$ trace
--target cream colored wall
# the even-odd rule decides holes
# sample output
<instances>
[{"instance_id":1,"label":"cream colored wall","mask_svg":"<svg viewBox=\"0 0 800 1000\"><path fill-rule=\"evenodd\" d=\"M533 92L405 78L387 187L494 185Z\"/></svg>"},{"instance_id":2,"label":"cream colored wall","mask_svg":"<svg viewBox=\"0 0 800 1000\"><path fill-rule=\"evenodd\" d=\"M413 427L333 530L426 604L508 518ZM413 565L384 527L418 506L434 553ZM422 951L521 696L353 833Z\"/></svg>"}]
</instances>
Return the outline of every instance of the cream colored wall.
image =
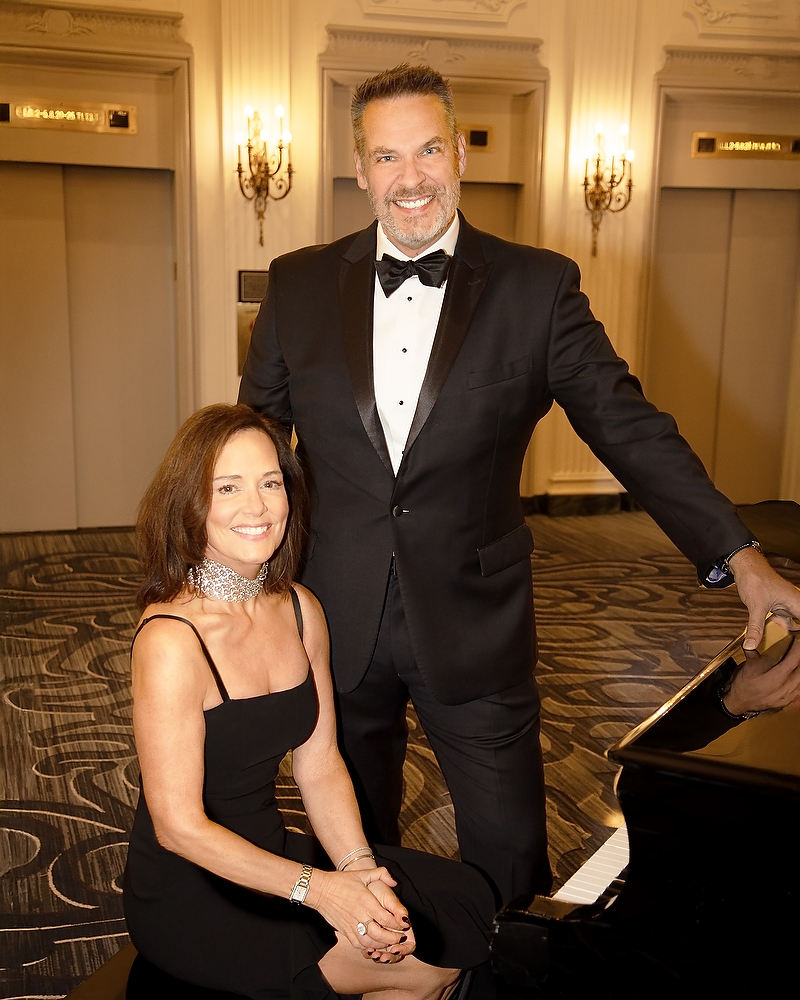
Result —
<instances>
[{"instance_id":1,"label":"cream colored wall","mask_svg":"<svg viewBox=\"0 0 800 1000\"><path fill-rule=\"evenodd\" d=\"M543 39L538 59L549 72L543 175L542 244L572 256L581 265L584 287L617 348L637 371L642 368L646 270L651 234L657 103L656 75L664 64L666 46L741 47L751 50L800 52L797 6L789 0L754 5L688 0L533 0L484 3L459 0L277 0L160 0L159 7L183 12L182 35L194 49L192 96L194 195L197 215L196 256L196 405L236 397L235 279L237 270L267 268L273 256L320 239L320 96L318 58L327 46L326 24L387 30L413 27L436 36L449 32ZM244 128L238 116L246 103L266 110L279 101L286 107L296 173L292 192L284 202L269 204L263 249L258 246L254 211L239 194L235 177L235 132ZM597 258L590 257L590 228L582 197L583 158L598 119L612 126L627 120L636 154L634 197L624 214L603 220ZM562 413L553 413L540 425L522 483L523 494L605 492L619 488L570 430ZM128 9L150 7L129 0Z\"/></svg>"}]
</instances>

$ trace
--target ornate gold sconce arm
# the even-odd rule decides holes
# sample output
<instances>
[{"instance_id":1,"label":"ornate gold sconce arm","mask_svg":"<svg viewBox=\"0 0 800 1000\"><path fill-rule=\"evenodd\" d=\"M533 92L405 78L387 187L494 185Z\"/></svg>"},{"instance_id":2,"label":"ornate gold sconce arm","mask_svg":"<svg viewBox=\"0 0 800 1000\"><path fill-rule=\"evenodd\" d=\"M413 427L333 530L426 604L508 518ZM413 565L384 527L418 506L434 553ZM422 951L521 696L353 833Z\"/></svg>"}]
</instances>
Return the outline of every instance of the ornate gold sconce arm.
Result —
<instances>
[{"instance_id":1,"label":"ornate gold sconce arm","mask_svg":"<svg viewBox=\"0 0 800 1000\"><path fill-rule=\"evenodd\" d=\"M630 202L632 193L632 162L634 155L633 149L623 152L618 163L615 155L612 155L610 168L605 166L604 150L605 142L601 127L598 123L597 130L596 151L592 158L592 170L590 174L590 158L586 159L585 173L583 185L585 205L591 216L592 230L592 256L597 256L597 243L600 225L605 212L619 212L625 209ZM621 125L620 130L623 135L627 133L627 127Z\"/></svg>"},{"instance_id":2,"label":"ornate gold sconce arm","mask_svg":"<svg viewBox=\"0 0 800 1000\"><path fill-rule=\"evenodd\" d=\"M277 106L276 115L281 121L281 133L275 148L270 152L268 148L268 137L262 126L259 113L246 108L248 130L246 167L242 162L242 146L238 144L238 162L237 171L240 189L245 198L254 202L259 225L259 244L263 246L263 225L268 199L281 200L291 191L293 170L290 155L291 134L282 130L283 107Z\"/></svg>"}]
</instances>

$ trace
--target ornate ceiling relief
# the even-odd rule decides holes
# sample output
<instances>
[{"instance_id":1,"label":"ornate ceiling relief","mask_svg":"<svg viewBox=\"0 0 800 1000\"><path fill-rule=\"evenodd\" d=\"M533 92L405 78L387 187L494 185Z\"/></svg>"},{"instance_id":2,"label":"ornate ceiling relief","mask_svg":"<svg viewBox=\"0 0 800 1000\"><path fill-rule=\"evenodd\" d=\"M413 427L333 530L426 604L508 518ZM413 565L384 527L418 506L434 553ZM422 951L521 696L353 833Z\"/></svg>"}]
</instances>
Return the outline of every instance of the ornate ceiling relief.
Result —
<instances>
[{"instance_id":1,"label":"ornate ceiling relief","mask_svg":"<svg viewBox=\"0 0 800 1000\"><path fill-rule=\"evenodd\" d=\"M361 6L365 14L413 17L417 19L454 19L498 23L507 23L513 10L526 0L361 0Z\"/></svg>"},{"instance_id":2,"label":"ornate ceiling relief","mask_svg":"<svg viewBox=\"0 0 800 1000\"><path fill-rule=\"evenodd\" d=\"M684 12L694 23L700 37L728 37L733 36L791 41L800 39L800 2L796 0L685 0Z\"/></svg>"}]
</instances>

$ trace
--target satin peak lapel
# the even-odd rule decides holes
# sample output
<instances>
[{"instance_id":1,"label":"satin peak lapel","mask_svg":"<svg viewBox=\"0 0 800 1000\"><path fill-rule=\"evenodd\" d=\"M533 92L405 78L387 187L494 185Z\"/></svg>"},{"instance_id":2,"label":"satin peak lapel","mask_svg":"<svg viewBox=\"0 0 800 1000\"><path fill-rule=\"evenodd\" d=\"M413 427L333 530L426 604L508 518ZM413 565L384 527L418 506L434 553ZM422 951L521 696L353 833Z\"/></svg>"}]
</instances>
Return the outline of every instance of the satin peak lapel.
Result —
<instances>
[{"instance_id":1,"label":"satin peak lapel","mask_svg":"<svg viewBox=\"0 0 800 1000\"><path fill-rule=\"evenodd\" d=\"M390 475L395 478L376 404L374 389L372 344L375 231L374 226L358 235L343 261L339 285L341 323L344 351L357 408L368 437Z\"/></svg>"},{"instance_id":2,"label":"satin peak lapel","mask_svg":"<svg viewBox=\"0 0 800 1000\"><path fill-rule=\"evenodd\" d=\"M449 276L440 318L423 384L405 448L405 453L410 449L428 418L450 372L463 343L492 268L491 262L472 267L458 253L458 247Z\"/></svg>"}]
</instances>

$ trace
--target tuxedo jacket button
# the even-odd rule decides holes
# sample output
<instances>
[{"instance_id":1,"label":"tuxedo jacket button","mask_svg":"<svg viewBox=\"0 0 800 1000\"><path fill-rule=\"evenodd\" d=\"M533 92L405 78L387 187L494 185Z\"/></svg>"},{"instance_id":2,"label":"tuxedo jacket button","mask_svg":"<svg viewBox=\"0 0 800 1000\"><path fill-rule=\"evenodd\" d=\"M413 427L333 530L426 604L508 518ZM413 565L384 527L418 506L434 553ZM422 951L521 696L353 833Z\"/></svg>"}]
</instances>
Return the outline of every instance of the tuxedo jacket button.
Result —
<instances>
[{"instance_id":1,"label":"tuxedo jacket button","mask_svg":"<svg viewBox=\"0 0 800 1000\"><path fill-rule=\"evenodd\" d=\"M399 504L393 507L391 512L394 517L400 517L405 511Z\"/></svg>"}]
</instances>

